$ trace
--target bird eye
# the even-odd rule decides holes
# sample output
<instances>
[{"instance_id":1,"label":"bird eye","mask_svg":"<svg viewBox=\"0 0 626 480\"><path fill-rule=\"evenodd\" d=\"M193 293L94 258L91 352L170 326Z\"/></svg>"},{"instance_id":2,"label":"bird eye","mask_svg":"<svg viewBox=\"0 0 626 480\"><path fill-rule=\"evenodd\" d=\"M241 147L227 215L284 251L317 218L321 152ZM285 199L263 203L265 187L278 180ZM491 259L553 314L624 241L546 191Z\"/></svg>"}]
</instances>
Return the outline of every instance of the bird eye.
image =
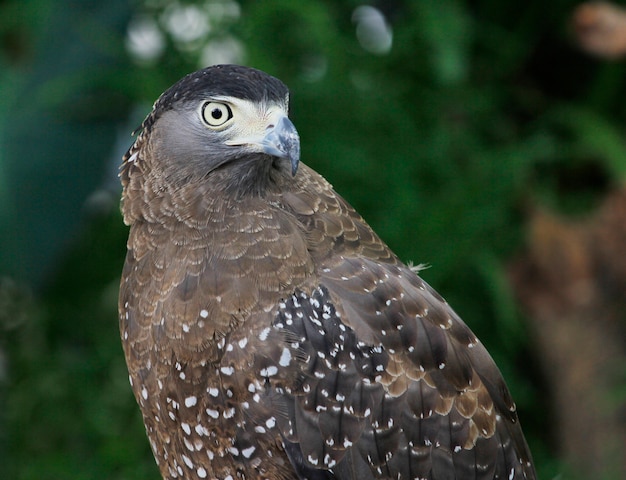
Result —
<instances>
[{"instance_id":1,"label":"bird eye","mask_svg":"<svg viewBox=\"0 0 626 480\"><path fill-rule=\"evenodd\" d=\"M202 106L201 113L201 117L206 124L211 127L220 127L233 117L232 109L227 104L215 102L207 102Z\"/></svg>"}]
</instances>

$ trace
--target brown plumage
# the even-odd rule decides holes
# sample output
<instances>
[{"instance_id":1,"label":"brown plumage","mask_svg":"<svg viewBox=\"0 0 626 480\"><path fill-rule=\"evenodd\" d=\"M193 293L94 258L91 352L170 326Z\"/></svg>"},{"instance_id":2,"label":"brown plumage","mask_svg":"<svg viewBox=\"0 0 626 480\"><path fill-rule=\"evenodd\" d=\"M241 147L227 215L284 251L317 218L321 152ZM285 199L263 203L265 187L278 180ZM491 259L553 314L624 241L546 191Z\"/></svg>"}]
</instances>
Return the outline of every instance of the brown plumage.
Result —
<instances>
[{"instance_id":1,"label":"brown plumage","mask_svg":"<svg viewBox=\"0 0 626 480\"><path fill-rule=\"evenodd\" d=\"M154 455L164 478L273 479L489 479L536 478L510 394L495 364L473 333L434 290L396 257L352 207L345 202L320 175L299 162L299 143L295 129L287 117L288 91L280 81L256 70L237 66L216 66L188 75L162 95L143 124L139 137L125 156L121 172L124 220L131 227L119 301L121 333L133 391L141 408Z\"/></svg>"}]
</instances>

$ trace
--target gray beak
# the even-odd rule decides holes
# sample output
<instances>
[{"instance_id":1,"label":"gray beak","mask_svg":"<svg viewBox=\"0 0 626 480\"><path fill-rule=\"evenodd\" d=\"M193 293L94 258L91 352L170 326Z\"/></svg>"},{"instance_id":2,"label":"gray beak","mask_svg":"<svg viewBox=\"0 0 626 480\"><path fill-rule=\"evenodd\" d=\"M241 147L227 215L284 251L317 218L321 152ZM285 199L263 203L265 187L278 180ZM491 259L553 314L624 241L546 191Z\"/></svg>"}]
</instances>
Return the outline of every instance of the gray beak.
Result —
<instances>
[{"instance_id":1,"label":"gray beak","mask_svg":"<svg viewBox=\"0 0 626 480\"><path fill-rule=\"evenodd\" d=\"M286 116L282 116L275 125L269 128L261 144L263 148L264 153L280 158L285 158L289 159L291 166L291 170L292 176L295 176L298 168L300 156L300 142L298 133L294 125Z\"/></svg>"}]
</instances>

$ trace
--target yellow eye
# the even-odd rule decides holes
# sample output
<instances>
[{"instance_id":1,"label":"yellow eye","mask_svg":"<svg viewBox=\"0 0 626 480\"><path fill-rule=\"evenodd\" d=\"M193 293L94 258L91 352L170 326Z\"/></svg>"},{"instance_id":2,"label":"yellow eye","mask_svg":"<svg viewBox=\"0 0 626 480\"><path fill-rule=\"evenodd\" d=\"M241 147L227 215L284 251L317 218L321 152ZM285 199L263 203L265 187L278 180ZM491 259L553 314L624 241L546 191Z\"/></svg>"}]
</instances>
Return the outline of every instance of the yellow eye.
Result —
<instances>
[{"instance_id":1,"label":"yellow eye","mask_svg":"<svg viewBox=\"0 0 626 480\"><path fill-rule=\"evenodd\" d=\"M216 102L207 102L203 104L201 111L201 118L209 127L218 127L222 126L232 118L233 114L231 109L227 104Z\"/></svg>"}]
</instances>

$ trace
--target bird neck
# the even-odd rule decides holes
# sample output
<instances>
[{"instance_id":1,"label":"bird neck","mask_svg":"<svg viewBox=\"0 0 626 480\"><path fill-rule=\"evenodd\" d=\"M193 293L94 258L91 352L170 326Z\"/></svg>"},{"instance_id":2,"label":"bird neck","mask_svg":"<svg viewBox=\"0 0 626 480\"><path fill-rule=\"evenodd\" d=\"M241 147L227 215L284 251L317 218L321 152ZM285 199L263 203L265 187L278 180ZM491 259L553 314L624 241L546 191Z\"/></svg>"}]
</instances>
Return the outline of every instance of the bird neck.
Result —
<instances>
[{"instance_id":1,"label":"bird neck","mask_svg":"<svg viewBox=\"0 0 626 480\"><path fill-rule=\"evenodd\" d=\"M229 163L209 173L204 179L214 185L215 193L235 200L239 200L249 197L265 198L266 196L278 193L289 186L292 180L288 165L282 160L268 155L252 155Z\"/></svg>"},{"instance_id":2,"label":"bird neck","mask_svg":"<svg viewBox=\"0 0 626 480\"><path fill-rule=\"evenodd\" d=\"M161 215L171 216L189 225L198 227L209 224L217 213L240 203L259 200L263 203L271 202L271 198L293 188L294 180L285 166L276 162L272 157L261 155L245 161L232 162L212 171L202 174L196 171L174 177L168 176L166 172L159 171L142 165L141 171L130 172L125 183L122 204L125 222L131 224L138 220L150 223L162 220Z\"/></svg>"}]
</instances>

